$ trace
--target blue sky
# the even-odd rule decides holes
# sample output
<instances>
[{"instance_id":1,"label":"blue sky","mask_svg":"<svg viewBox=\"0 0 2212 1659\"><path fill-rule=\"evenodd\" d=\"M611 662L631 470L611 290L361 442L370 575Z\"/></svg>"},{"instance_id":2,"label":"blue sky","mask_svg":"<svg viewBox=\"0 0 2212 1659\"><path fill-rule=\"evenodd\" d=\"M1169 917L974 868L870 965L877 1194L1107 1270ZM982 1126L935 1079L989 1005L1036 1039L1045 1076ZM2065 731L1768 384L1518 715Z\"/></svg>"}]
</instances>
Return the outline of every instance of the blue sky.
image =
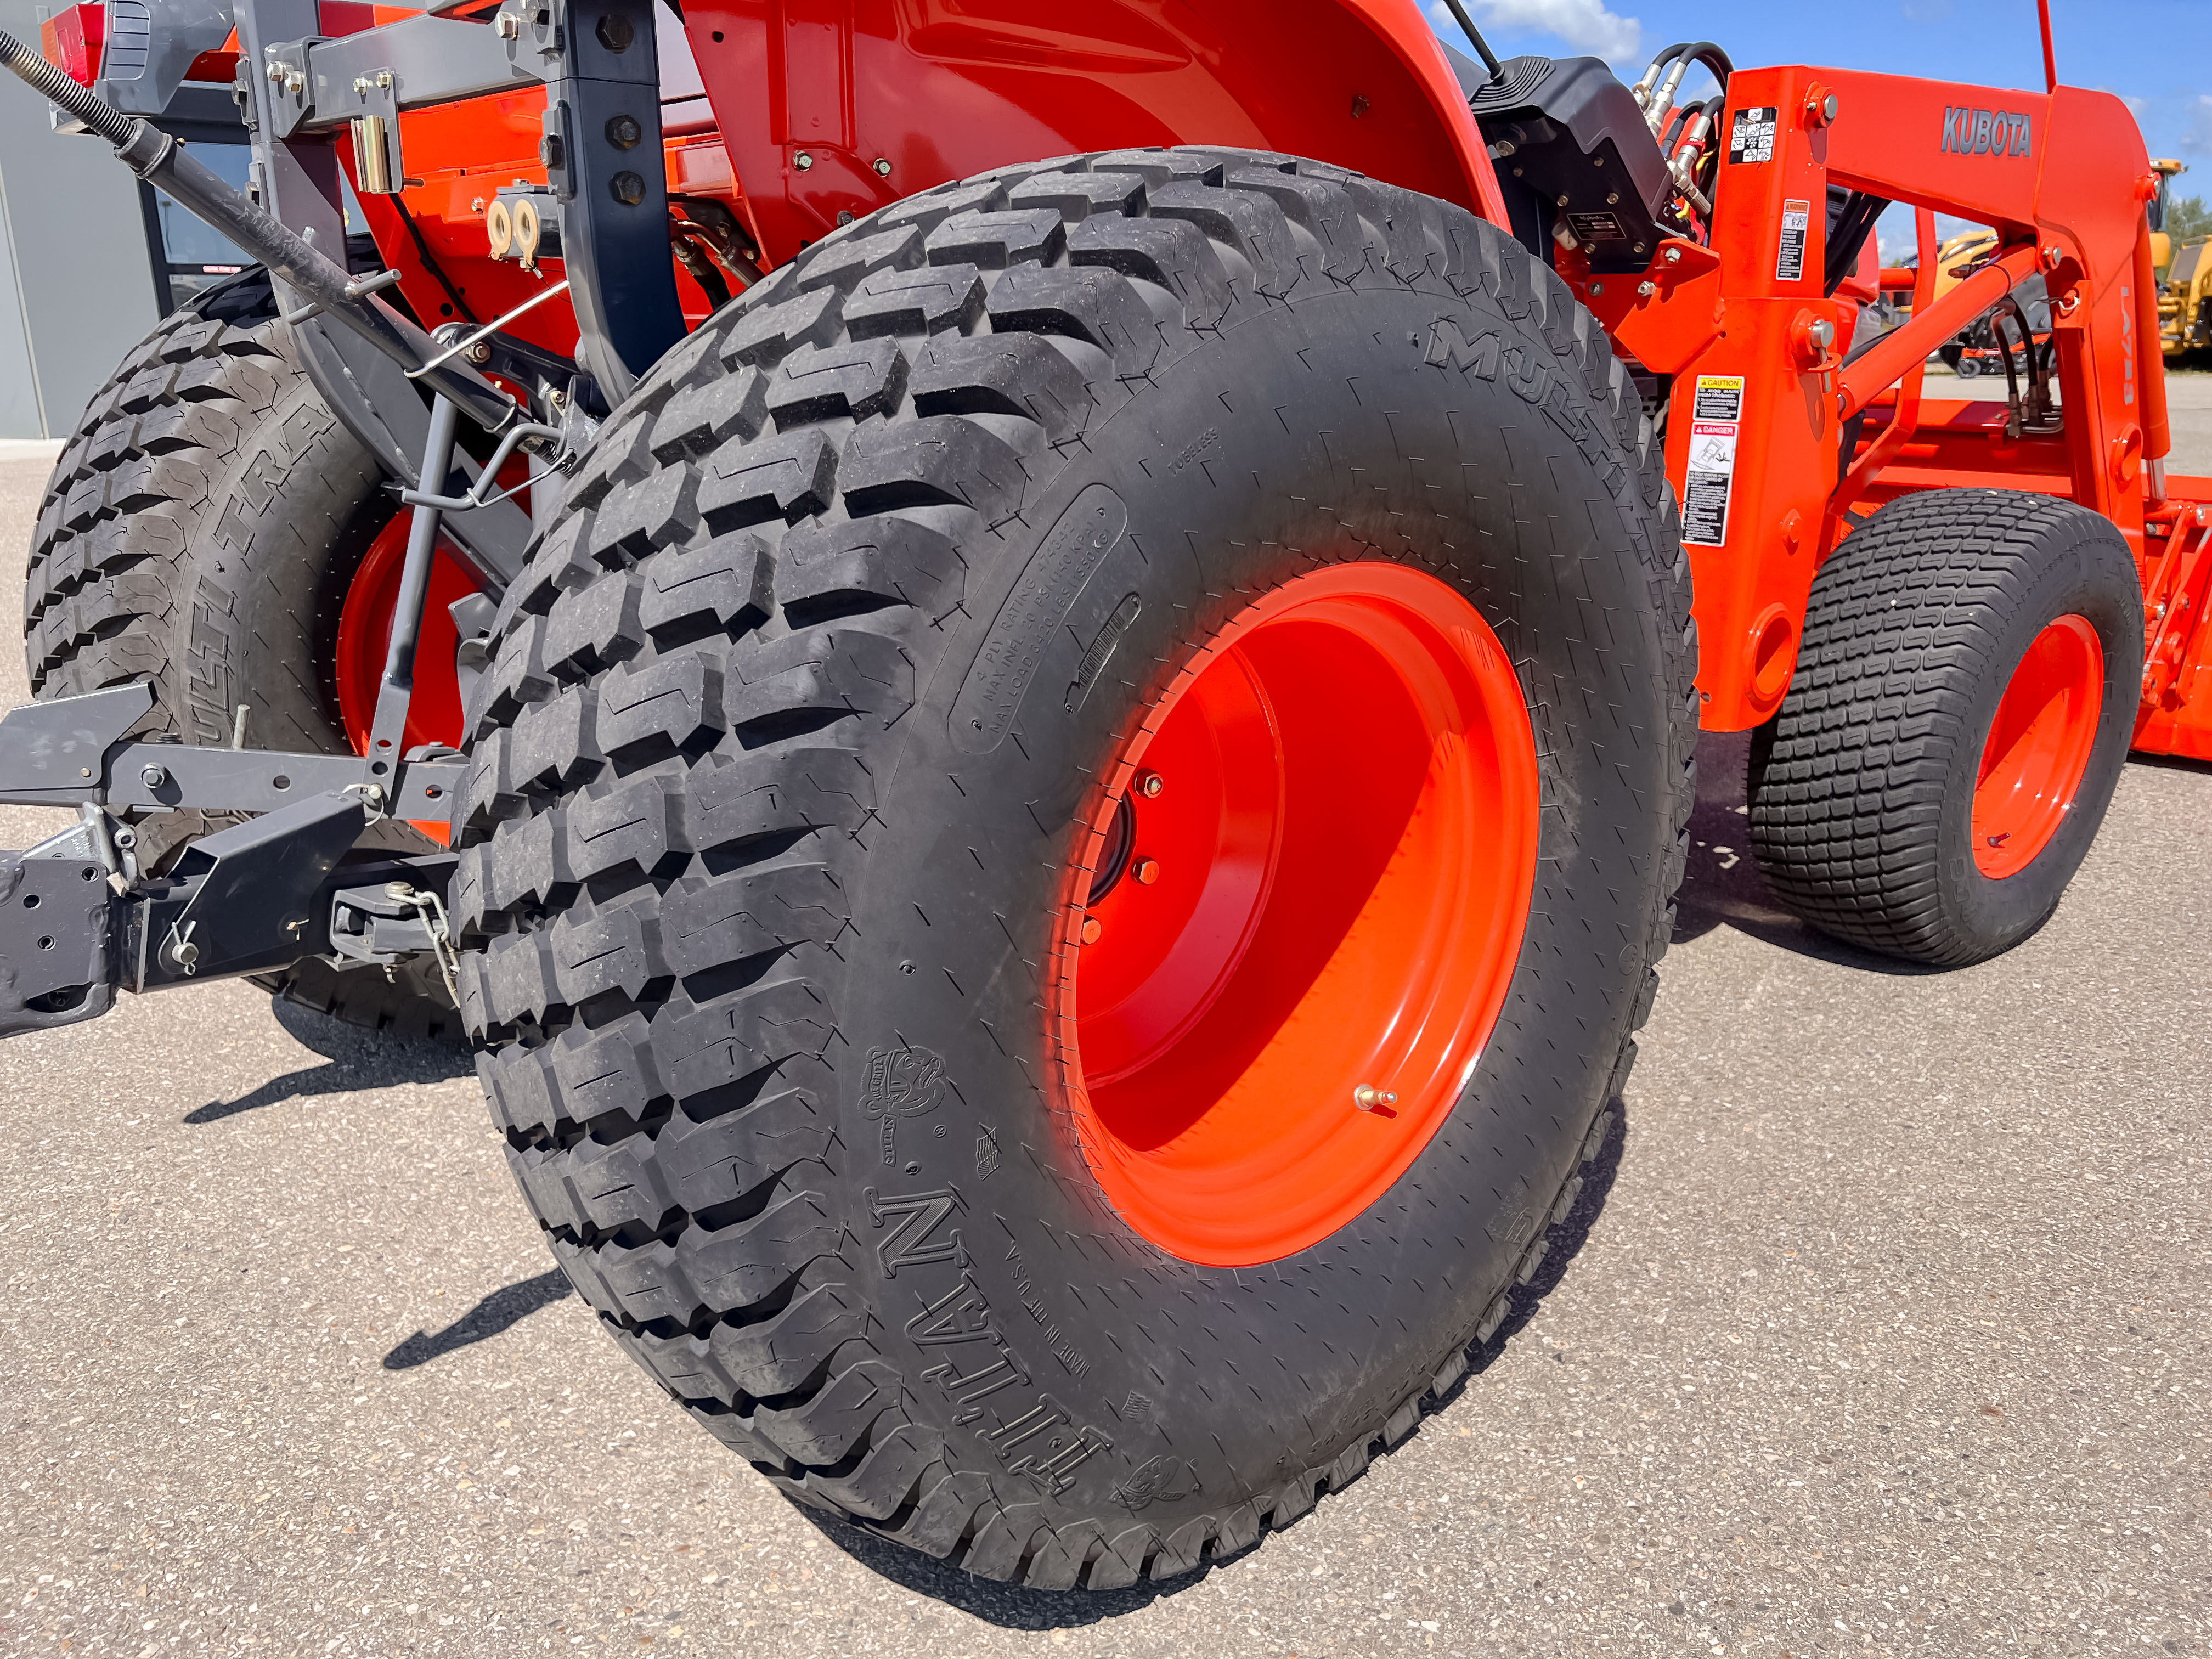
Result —
<instances>
[{"instance_id":1,"label":"blue sky","mask_svg":"<svg viewBox=\"0 0 2212 1659\"><path fill-rule=\"evenodd\" d=\"M1525 53L1599 55L1632 82L1657 49L1682 39L1711 39L1739 65L1807 63L2040 91L2044 83L2035 0L1862 0L1851 6L1808 4L1801 0L1490 0L1464 1L1499 58ZM2175 182L2175 194L2212 197L2212 0L2051 0L2053 30L2061 82L2114 91L2133 107L2151 155L2179 157L2191 167ZM1429 12L1441 36L1464 49L1464 38L1442 3Z\"/></svg>"}]
</instances>

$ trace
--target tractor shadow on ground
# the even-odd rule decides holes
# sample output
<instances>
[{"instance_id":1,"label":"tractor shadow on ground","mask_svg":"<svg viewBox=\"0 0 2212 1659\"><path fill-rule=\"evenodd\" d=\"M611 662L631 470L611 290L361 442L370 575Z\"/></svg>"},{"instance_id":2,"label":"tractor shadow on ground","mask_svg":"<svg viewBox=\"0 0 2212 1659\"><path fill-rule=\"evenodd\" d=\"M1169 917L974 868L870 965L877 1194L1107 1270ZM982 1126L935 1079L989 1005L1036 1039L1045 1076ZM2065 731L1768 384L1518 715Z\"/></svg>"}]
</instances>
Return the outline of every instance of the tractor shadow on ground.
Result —
<instances>
[{"instance_id":1,"label":"tractor shadow on ground","mask_svg":"<svg viewBox=\"0 0 2212 1659\"><path fill-rule=\"evenodd\" d=\"M463 1347L499 1335L531 1314L572 1295L574 1288L558 1267L534 1278L505 1285L486 1296L459 1319L434 1334L419 1329L386 1354L381 1362L383 1370L395 1371L416 1368Z\"/></svg>"},{"instance_id":2,"label":"tractor shadow on ground","mask_svg":"<svg viewBox=\"0 0 2212 1659\"><path fill-rule=\"evenodd\" d=\"M295 1004L272 999L272 1011L277 1024L302 1045L325 1056L326 1063L285 1073L231 1100L211 1102L185 1115L182 1122L199 1127L290 1099L411 1084L436 1083L471 1074L475 1066L469 1049L445 1042L394 1040L346 1024Z\"/></svg>"},{"instance_id":3,"label":"tractor shadow on ground","mask_svg":"<svg viewBox=\"0 0 2212 1659\"><path fill-rule=\"evenodd\" d=\"M1826 963L1891 975L1917 976L1942 970L1892 959L1837 940L1802 923L1784 908L1764 882L1750 848L1746 787L1750 732L1701 734L1697 752L1698 787L1689 829L1691 844L1670 945L1681 945L1724 926L1775 947Z\"/></svg>"},{"instance_id":4,"label":"tractor shadow on ground","mask_svg":"<svg viewBox=\"0 0 2212 1659\"><path fill-rule=\"evenodd\" d=\"M1112 1620L1190 1589L1217 1571L1232 1571L1273 1534L1271 1527L1251 1548L1165 1581L1108 1591L1042 1591L984 1579L794 1503L792 1509L860 1565L912 1593L928 1597L1001 1628L1039 1632L1073 1629ZM1583 1184L1567 1217L1553 1230L1551 1248L1530 1282L1512 1291L1508 1318L1487 1342L1469 1345L1468 1373L1438 1395L1425 1399L1423 1425L1453 1404L1498 1359L1579 1255L1618 1177L1627 1136L1626 1102L1614 1101L1614 1121L1601 1149L1583 1172ZM1305 1525L1330 1510L1331 1496L1327 1493L1291 1527ZM1404 1454L1420 1444L1419 1430L1394 1449L1378 1452L1378 1458ZM1564 1350L1553 1354L1564 1364Z\"/></svg>"}]
</instances>

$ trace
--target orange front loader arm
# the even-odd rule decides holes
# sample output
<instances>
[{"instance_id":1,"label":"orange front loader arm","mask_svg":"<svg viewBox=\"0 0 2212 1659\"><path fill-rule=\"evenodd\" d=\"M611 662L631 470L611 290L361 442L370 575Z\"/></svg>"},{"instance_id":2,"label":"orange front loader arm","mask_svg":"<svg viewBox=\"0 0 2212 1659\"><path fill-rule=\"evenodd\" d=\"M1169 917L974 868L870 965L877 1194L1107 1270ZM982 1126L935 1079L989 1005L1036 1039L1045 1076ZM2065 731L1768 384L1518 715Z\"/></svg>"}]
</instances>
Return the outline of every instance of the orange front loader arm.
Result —
<instances>
[{"instance_id":1,"label":"orange front loader arm","mask_svg":"<svg viewBox=\"0 0 2212 1659\"><path fill-rule=\"evenodd\" d=\"M1788 688L1813 573L1859 511L1906 489L1978 483L2065 495L2107 515L2142 549L2148 494L2166 447L2163 395L2136 259L2148 162L2133 120L2116 97L2069 88L2039 95L1845 70L1790 66L1740 71L1730 79L1710 250L1670 243L1649 280L1584 280L1585 299L1626 349L1654 370L1674 374L1668 428L1669 473L1683 498L1701 635L1701 716L1708 730L1741 730L1771 716ZM1941 343L2039 271L2052 299L2063 430L2007 434L2005 404L1921 398L1918 368ZM1922 289L1911 319L1855 359L1846 360L1858 310L1827 268L1830 185L1918 208ZM1990 259L1937 301L1932 299L1936 211L1995 225L1999 242Z\"/></svg>"}]
</instances>

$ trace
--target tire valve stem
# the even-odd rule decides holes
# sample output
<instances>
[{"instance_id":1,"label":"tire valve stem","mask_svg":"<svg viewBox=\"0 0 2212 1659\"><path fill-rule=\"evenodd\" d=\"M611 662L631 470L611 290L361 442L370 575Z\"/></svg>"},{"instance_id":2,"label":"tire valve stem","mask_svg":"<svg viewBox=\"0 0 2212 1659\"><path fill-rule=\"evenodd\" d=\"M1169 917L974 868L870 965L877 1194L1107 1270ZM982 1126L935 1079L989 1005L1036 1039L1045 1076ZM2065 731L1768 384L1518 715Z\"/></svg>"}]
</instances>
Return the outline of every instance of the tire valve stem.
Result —
<instances>
[{"instance_id":1,"label":"tire valve stem","mask_svg":"<svg viewBox=\"0 0 2212 1659\"><path fill-rule=\"evenodd\" d=\"M1371 1085L1360 1085L1353 1091L1354 1104L1361 1110L1373 1112L1396 1105L1398 1097L1395 1091L1379 1090Z\"/></svg>"},{"instance_id":2,"label":"tire valve stem","mask_svg":"<svg viewBox=\"0 0 2212 1659\"><path fill-rule=\"evenodd\" d=\"M1988 845L1992 848L2002 847L2010 839L2010 831L2006 831L1988 835L1985 838Z\"/></svg>"}]
</instances>

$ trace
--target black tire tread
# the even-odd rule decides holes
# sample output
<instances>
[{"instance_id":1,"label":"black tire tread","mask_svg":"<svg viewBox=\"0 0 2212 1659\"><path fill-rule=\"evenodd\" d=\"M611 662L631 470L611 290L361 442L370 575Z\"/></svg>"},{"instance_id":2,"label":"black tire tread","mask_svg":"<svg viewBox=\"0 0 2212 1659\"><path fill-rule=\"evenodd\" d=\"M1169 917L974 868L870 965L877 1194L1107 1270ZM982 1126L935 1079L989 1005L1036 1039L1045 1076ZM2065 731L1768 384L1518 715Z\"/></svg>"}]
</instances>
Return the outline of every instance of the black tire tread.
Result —
<instances>
[{"instance_id":1,"label":"black tire tread","mask_svg":"<svg viewBox=\"0 0 2212 1659\"><path fill-rule=\"evenodd\" d=\"M268 280L256 272L215 289L167 318L126 356L113 378L90 400L64 447L42 500L32 543L25 605L26 660L33 696L70 695L139 678L169 679L176 648L173 568L216 497L221 480L258 422L299 377L284 356Z\"/></svg>"},{"instance_id":2,"label":"black tire tread","mask_svg":"<svg viewBox=\"0 0 2212 1659\"><path fill-rule=\"evenodd\" d=\"M2105 539L2126 556L2125 544L2110 522L2069 502L2014 490L1967 489L1929 491L1895 500L1840 544L1816 578L1790 690L1771 726L1754 742L1749 826L1752 848L1767 884L1791 912L1834 937L1885 955L1935 966L1958 966L1989 953L1986 944L1960 935L1946 916L1936 837L1962 750L1984 738L1961 718L1977 688L2008 669L1990 624L2051 544Z\"/></svg>"}]
</instances>

